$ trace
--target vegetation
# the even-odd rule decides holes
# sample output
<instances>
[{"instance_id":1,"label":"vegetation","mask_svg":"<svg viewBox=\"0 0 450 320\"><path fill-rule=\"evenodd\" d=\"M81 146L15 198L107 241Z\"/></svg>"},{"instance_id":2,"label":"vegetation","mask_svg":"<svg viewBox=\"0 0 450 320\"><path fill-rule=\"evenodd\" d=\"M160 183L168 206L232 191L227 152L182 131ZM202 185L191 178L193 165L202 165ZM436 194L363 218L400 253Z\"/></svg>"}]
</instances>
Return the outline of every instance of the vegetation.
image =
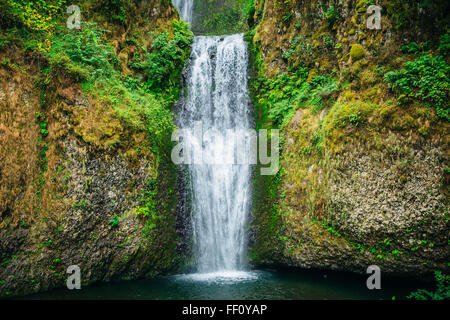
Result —
<instances>
[{"instance_id":1,"label":"vegetation","mask_svg":"<svg viewBox=\"0 0 450 320\"><path fill-rule=\"evenodd\" d=\"M242 1L236 0L219 0L201 1L195 0L195 4L196 16L192 24L192 28L196 33L207 34L215 34L219 35L236 33L246 31L249 27L254 25L255 4L255 0L246 0Z\"/></svg>"},{"instance_id":2,"label":"vegetation","mask_svg":"<svg viewBox=\"0 0 450 320\"><path fill-rule=\"evenodd\" d=\"M350 55L355 61L361 59L365 54L363 47L359 44L354 44L351 46Z\"/></svg>"},{"instance_id":3,"label":"vegetation","mask_svg":"<svg viewBox=\"0 0 450 320\"><path fill-rule=\"evenodd\" d=\"M419 289L416 291L411 293L407 298L417 300L446 300L450 299L450 276L444 274L440 271L435 271L435 277L437 289L433 292L428 291L424 289Z\"/></svg>"},{"instance_id":4,"label":"vegetation","mask_svg":"<svg viewBox=\"0 0 450 320\"><path fill-rule=\"evenodd\" d=\"M157 186L154 180L150 179L147 183L147 189L142 196L140 200L140 205L136 210L136 215L141 218L146 218L149 220L148 227L150 230L156 227L156 222L161 218L156 207Z\"/></svg>"},{"instance_id":5,"label":"vegetation","mask_svg":"<svg viewBox=\"0 0 450 320\"><path fill-rule=\"evenodd\" d=\"M193 34L184 22L174 19L176 15L169 2L154 2L161 12L161 18L153 19L132 1L81 1L82 21L81 29L68 29L66 25L68 4L64 1L50 0L28 1L24 0L0 1L0 70L7 83L20 84L11 91L13 104L8 104L6 112L11 115L12 123L1 124L0 147L2 162L5 155L16 163L8 172L2 171L0 193L0 230L14 233L19 226L27 231L32 224L41 235L40 239L52 239L42 243L35 243L32 237L24 237L8 252L2 255L0 262L6 257L11 261L16 261L18 256L15 252L24 248L31 260L44 249L50 260L22 269L20 277L37 271L43 276L32 286L24 286L2 277L9 265L0 266L1 295L35 290L43 285L53 287L63 284L62 272L67 259L65 251L57 252L60 241L69 241L80 250L79 262L106 278L121 277L131 272L124 267L134 263L143 277L149 270L154 274L178 268L181 258L176 250L176 237L174 211L177 199L174 190L176 184L174 167L170 160L171 141L170 137L174 127L172 105L178 98L181 71L189 54ZM97 188L109 173L102 168L92 174L86 162L93 159L101 166L119 162L125 165L118 170L119 179L127 179L120 171L130 175L130 180L117 188L123 189L123 194L114 193L113 205L119 207L124 202L134 204L136 216L130 215L126 212L109 211L104 223L96 224L88 231L82 228L75 237L63 240L68 228L64 222L68 214L74 213L74 225L86 221L85 213L98 205ZM111 232L102 240L136 238L132 244L113 255L107 265L83 254L94 250L100 234L106 227ZM70 192L74 179L82 188L76 197ZM87 152L72 156L71 143ZM11 135L3 135L4 131L19 130ZM150 177L152 182L144 185L143 181ZM3 192L4 188L12 188L13 192ZM15 137L22 137L19 147ZM92 244L88 249L84 244L88 242Z\"/></svg>"},{"instance_id":6,"label":"vegetation","mask_svg":"<svg viewBox=\"0 0 450 320\"><path fill-rule=\"evenodd\" d=\"M119 217L116 215L114 215L114 218L110 220L110 223L112 227L114 227L118 225L119 223Z\"/></svg>"},{"instance_id":7,"label":"vegetation","mask_svg":"<svg viewBox=\"0 0 450 320\"><path fill-rule=\"evenodd\" d=\"M363 235L357 233L363 228L346 215L363 210L368 217L377 212L377 208L361 209L359 204L352 202L348 194L356 194L366 186L356 183L372 169L359 167L358 162L363 158L373 159L387 152L403 159L420 144L441 141L448 130L448 57L448 33L444 15L435 13L445 5L435 3L421 6L423 16L419 17L412 2L391 1L382 8L382 28L393 27L392 42L387 41L383 33L366 30L367 7L376 2L363 0L354 2L356 12L345 15L349 3L343 2L328 6L315 2L301 3L293 1L271 1L265 15L257 27L246 34L251 54L252 75L251 88L257 128L277 127L282 130L281 176L277 178L255 177L255 205L257 209L255 229L263 237L250 254L263 264L272 260L288 263L307 264L308 259L316 261L323 255L323 264L342 263L338 257L324 254L315 247L332 246L339 250L353 249L355 258L381 264L386 260L413 261L426 270L431 263L423 257L431 257L428 252L441 252L444 245L443 239L431 238L423 239L421 232L427 224L443 228L442 208L428 214L434 218L423 217L413 226L392 230L387 234L365 230ZM391 196L409 182L408 168L413 167L407 160L407 164L390 173L399 176L398 181L393 181L388 192ZM420 20L431 12L442 20L442 26L435 26L432 33ZM348 181L347 193L338 199L335 194L344 181ZM277 216L279 223L268 223L271 216ZM276 235L279 241L268 240L267 234ZM261 185L271 192L259 195ZM413 31L404 28L410 23L417 28ZM366 221L366 217L358 217L359 222ZM404 38L417 40L404 43ZM411 243L407 242L410 238L418 240ZM376 165L378 172L385 170ZM261 7L256 0L255 9Z\"/></svg>"},{"instance_id":8,"label":"vegetation","mask_svg":"<svg viewBox=\"0 0 450 320\"><path fill-rule=\"evenodd\" d=\"M391 71L385 74L385 79L391 88L396 92L400 94L398 99L402 104L411 99L418 100L428 106L435 107L438 115L442 118L450 121L449 111L450 107L449 101L450 79L450 67L442 55L433 57L429 54L425 54L414 60L406 62L401 70L397 71ZM411 52L411 48L407 48L408 52Z\"/></svg>"},{"instance_id":9,"label":"vegetation","mask_svg":"<svg viewBox=\"0 0 450 320\"><path fill-rule=\"evenodd\" d=\"M146 80L144 87L147 91L154 92L163 92L170 96L172 94L171 98L175 99L179 98L174 93L178 92L179 80L181 69L185 62L190 51L189 46L192 40L193 36L192 32L188 29L186 24L181 21L173 20L174 34L173 39L168 32L163 32L157 35L153 42L151 52L144 52L142 60L138 56L130 66L138 71L142 71L146 76Z\"/></svg>"},{"instance_id":10,"label":"vegetation","mask_svg":"<svg viewBox=\"0 0 450 320\"><path fill-rule=\"evenodd\" d=\"M326 7L323 2L287 0L209 0L195 3L202 17L193 23L192 29L203 34L223 34L247 31L252 71L250 86L257 128L277 128L281 130L281 169L276 176L254 177L253 225L257 233L257 241L250 255L255 263L304 264L303 258L309 256L317 265L350 264L357 262L337 258L342 249L352 257L382 264L385 260L407 262L409 267L432 262L436 251L448 248L448 240L429 237L448 217L448 211L427 213L398 231L389 223L383 227L383 232L353 228L345 210L354 210L349 198L331 198L339 191L331 186L346 187L348 194L364 193L364 187L355 180L370 184L372 178L380 182L372 197L386 194L388 199L379 208L414 198L407 194L397 202L393 192L422 186L423 200L446 205L449 171L446 155L449 115L449 66L450 38L448 26L424 20L439 1L388 1L383 12L383 27L389 28L389 42L385 33L367 29L363 22L367 6L376 2L371 0L352 1L356 10L349 12L346 0ZM63 252L57 252L59 237L64 234L64 214L69 211L77 219L92 208L92 175L79 184L87 196L66 194L73 176L87 176L85 159L126 160L131 181L121 197L133 198L134 207L128 212L110 211L102 226L121 239L120 250L125 251L128 244L136 245L132 256L107 256L108 270L93 270L92 275L124 275L131 264L137 270L170 271L178 260L175 214L176 202L176 173L169 158L170 136L174 128L172 108L180 93L179 83L182 69L189 55L193 34L185 23L175 19L168 1L149 1L155 10L136 15L137 2L129 0L80 1L91 10L79 30L70 30L65 26L67 0L0 0L0 70L14 102L6 108L4 118L16 122L0 124L0 157L9 156L0 173L0 231L11 232L10 240L32 228L40 241L29 255L51 252L46 266L53 278L62 275L53 269L64 266ZM449 276L436 270L437 290L432 292L421 289L410 294L409 299L449 299ZM69 239L84 249L84 240L93 248L98 238L100 225L96 224L85 239L82 230ZM1 253L1 271L16 263L20 254ZM71 157L67 137L77 139L86 154ZM376 220L388 221L385 211L361 209L360 219L381 211ZM29 78L29 87L14 88L8 81L25 83ZM90 269L100 266L100 261L84 259ZM417 174L416 161L421 163L425 178ZM370 175L368 165L373 165L380 176ZM12 281L9 277L0 281L0 288ZM314 249L326 247L336 256ZM26 149L16 145L29 143ZM386 169L383 162L393 165Z\"/></svg>"},{"instance_id":11,"label":"vegetation","mask_svg":"<svg viewBox=\"0 0 450 320\"><path fill-rule=\"evenodd\" d=\"M267 78L262 71L259 71L257 80L252 83L254 92L258 92L258 96L255 100L258 109L267 111L268 120L276 127L281 127L287 124L297 109L302 108L310 108L315 113L331 105L335 99L336 95L340 90L337 80L331 75L310 75L307 67L299 67L294 71L283 73L274 78Z\"/></svg>"},{"instance_id":12,"label":"vegetation","mask_svg":"<svg viewBox=\"0 0 450 320\"><path fill-rule=\"evenodd\" d=\"M58 15L60 15L66 2L65 0L29 1L31 0L11 0L4 4L0 4L0 8L2 9L2 14L3 23L8 26L13 25L22 25L34 33L35 37L43 39L40 41L36 41L37 50L43 52L48 52L52 45L51 40L54 30L58 22Z\"/></svg>"},{"instance_id":13,"label":"vegetation","mask_svg":"<svg viewBox=\"0 0 450 320\"><path fill-rule=\"evenodd\" d=\"M148 130L153 143L153 150L156 154L170 143L169 136L173 127L170 106L177 97L178 89L174 84L178 79L181 68L185 61L192 35L183 22L172 20L175 32L173 39L169 39L169 35L166 31L155 37L151 51L144 54L143 62L135 61L130 66L143 73L144 77L141 81L137 78L121 75L119 67L119 59L110 46L103 39L103 35L108 31L99 29L94 23L84 23L81 32L75 32L62 28L58 28L53 39L54 43L49 53L50 69L49 74L63 70L76 81L81 81L85 91L97 96L111 104L119 117L131 127Z\"/></svg>"}]
</instances>

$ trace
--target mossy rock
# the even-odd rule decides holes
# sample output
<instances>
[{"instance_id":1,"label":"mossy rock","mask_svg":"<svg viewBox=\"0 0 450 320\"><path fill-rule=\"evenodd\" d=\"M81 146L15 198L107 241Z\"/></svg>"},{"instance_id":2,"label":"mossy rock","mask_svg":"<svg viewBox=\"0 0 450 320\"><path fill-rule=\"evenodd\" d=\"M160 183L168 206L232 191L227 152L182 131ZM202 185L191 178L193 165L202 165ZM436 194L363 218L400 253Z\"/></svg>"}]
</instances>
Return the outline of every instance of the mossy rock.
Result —
<instances>
[{"instance_id":1,"label":"mossy rock","mask_svg":"<svg viewBox=\"0 0 450 320\"><path fill-rule=\"evenodd\" d=\"M353 44L351 47L350 54L351 58L355 61L359 60L365 56L365 51L363 47L359 44Z\"/></svg>"},{"instance_id":2,"label":"mossy rock","mask_svg":"<svg viewBox=\"0 0 450 320\"><path fill-rule=\"evenodd\" d=\"M372 87L363 92L362 95L363 99L367 101L371 101L375 103L378 103L380 99L379 98L379 91L378 93L379 86L376 86Z\"/></svg>"},{"instance_id":3,"label":"mossy rock","mask_svg":"<svg viewBox=\"0 0 450 320\"><path fill-rule=\"evenodd\" d=\"M377 81L377 76L375 71L374 68L368 68L364 70L361 75L361 82L363 85L370 86L376 83Z\"/></svg>"},{"instance_id":4,"label":"mossy rock","mask_svg":"<svg viewBox=\"0 0 450 320\"><path fill-rule=\"evenodd\" d=\"M365 12L370 3L370 1L364 0L360 0L356 2L356 4L355 8L356 12L360 13Z\"/></svg>"},{"instance_id":5,"label":"mossy rock","mask_svg":"<svg viewBox=\"0 0 450 320\"><path fill-rule=\"evenodd\" d=\"M357 62L353 64L351 68L351 72L355 75L357 75L361 70L362 66L361 61L357 61Z\"/></svg>"},{"instance_id":6,"label":"mossy rock","mask_svg":"<svg viewBox=\"0 0 450 320\"><path fill-rule=\"evenodd\" d=\"M397 112L393 115L392 122L392 126L391 124L392 129L400 131L405 130L411 129L411 128L415 127L416 123L415 119L410 116L410 115Z\"/></svg>"},{"instance_id":7,"label":"mossy rock","mask_svg":"<svg viewBox=\"0 0 450 320\"><path fill-rule=\"evenodd\" d=\"M360 41L366 39L367 37L365 33L363 32L359 32L358 34L359 38L358 38Z\"/></svg>"},{"instance_id":8,"label":"mossy rock","mask_svg":"<svg viewBox=\"0 0 450 320\"><path fill-rule=\"evenodd\" d=\"M344 98L348 101L355 101L356 97L357 99L356 93L351 91L352 90L348 90L343 93Z\"/></svg>"}]
</instances>

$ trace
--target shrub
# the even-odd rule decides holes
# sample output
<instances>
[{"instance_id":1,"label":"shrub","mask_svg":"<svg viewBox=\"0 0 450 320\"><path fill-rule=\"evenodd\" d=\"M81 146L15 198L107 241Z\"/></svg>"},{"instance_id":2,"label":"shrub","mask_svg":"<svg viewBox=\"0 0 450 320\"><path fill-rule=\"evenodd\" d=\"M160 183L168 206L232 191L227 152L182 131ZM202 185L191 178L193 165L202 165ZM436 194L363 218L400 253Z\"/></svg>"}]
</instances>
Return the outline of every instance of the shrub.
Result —
<instances>
[{"instance_id":1,"label":"shrub","mask_svg":"<svg viewBox=\"0 0 450 320\"><path fill-rule=\"evenodd\" d=\"M9 0L8 2L11 13L21 21L28 28L35 31L47 31L55 26L56 22L53 18L62 8L66 1L62 0L33 1L27 0Z\"/></svg>"},{"instance_id":2,"label":"shrub","mask_svg":"<svg viewBox=\"0 0 450 320\"><path fill-rule=\"evenodd\" d=\"M385 74L385 80L393 91L399 93L402 98L406 97L420 100L430 106L435 105L438 116L446 120L450 120L449 113L449 108L448 97L450 69L445 59L441 56L431 57L429 54L420 56L417 60L406 62L401 70L397 71L392 71Z\"/></svg>"},{"instance_id":3,"label":"shrub","mask_svg":"<svg viewBox=\"0 0 450 320\"><path fill-rule=\"evenodd\" d=\"M258 102L266 107L268 111L268 117L274 126L283 126L288 122L298 107L310 107L313 113L327 107L334 101L333 94L339 90L339 86L337 80L328 76L316 75L308 82L308 70L305 68L298 68L295 73L285 73L273 79L266 79L262 80L262 93L259 98Z\"/></svg>"},{"instance_id":4,"label":"shrub","mask_svg":"<svg viewBox=\"0 0 450 320\"><path fill-rule=\"evenodd\" d=\"M124 125L130 127L148 132L152 150L156 158L168 151L171 144L170 137L174 126L170 106L178 92L178 80L182 68L190 50L189 46L192 36L185 23L173 20L174 35L163 33L157 36L147 64L143 64L139 66L147 71L149 81L143 81L132 76L122 76L120 72L119 60L115 52L105 39L104 35L106 31L99 28L93 23L85 23L81 30L69 30L65 28L58 28L53 38L53 45L51 51L47 54L50 64L49 70L45 71L47 78L59 70L63 70L71 78L82 83L81 87L111 107Z\"/></svg>"},{"instance_id":5,"label":"shrub","mask_svg":"<svg viewBox=\"0 0 450 320\"><path fill-rule=\"evenodd\" d=\"M110 220L111 226L114 227L118 225L119 223L119 219L117 215L115 214L113 219Z\"/></svg>"},{"instance_id":6,"label":"shrub","mask_svg":"<svg viewBox=\"0 0 450 320\"><path fill-rule=\"evenodd\" d=\"M111 77L115 71L114 69L118 64L118 59L115 54L113 49L104 41L102 35L108 31L97 28L95 23L84 23L80 32L69 31L64 27L56 29L56 37L54 37L53 45L49 54L50 62L62 66L75 65L88 71L84 73L79 69L71 67L65 68L73 73L78 73L79 78L83 80L90 78L97 79L101 77ZM67 56L70 60L68 62ZM86 76L88 74L91 76Z\"/></svg>"},{"instance_id":7,"label":"shrub","mask_svg":"<svg viewBox=\"0 0 450 320\"><path fill-rule=\"evenodd\" d=\"M269 119L275 124L281 124L285 118L288 119L292 116L295 110L295 106L291 104L288 100L282 100L272 105L271 106L269 110Z\"/></svg>"},{"instance_id":8,"label":"shrub","mask_svg":"<svg viewBox=\"0 0 450 320\"><path fill-rule=\"evenodd\" d=\"M330 6L325 12L324 14L325 18L327 21L329 26L333 25L338 19L339 17L339 15L335 9L335 7L334 6Z\"/></svg>"},{"instance_id":9,"label":"shrub","mask_svg":"<svg viewBox=\"0 0 450 320\"><path fill-rule=\"evenodd\" d=\"M35 38L40 38L36 45L36 49L41 52L48 52L51 47L51 37L57 23L57 16L62 10L65 4L66 0L42 0L38 1L22 0L9 0L6 5L1 4L0 8L2 11L1 18L5 20L6 24L11 25L22 25L34 32L38 36Z\"/></svg>"},{"instance_id":10,"label":"shrub","mask_svg":"<svg viewBox=\"0 0 450 320\"><path fill-rule=\"evenodd\" d=\"M450 299L450 275L445 275L440 271L435 271L435 278L437 287L436 291L432 292L422 289L418 289L417 291L413 292L407 297L408 299L423 300L443 300Z\"/></svg>"},{"instance_id":11,"label":"shrub","mask_svg":"<svg viewBox=\"0 0 450 320\"><path fill-rule=\"evenodd\" d=\"M426 49L427 43L420 45L415 42L410 42L409 44L405 45L404 44L401 48L402 53L409 54L413 54L424 51Z\"/></svg>"},{"instance_id":12,"label":"shrub","mask_svg":"<svg viewBox=\"0 0 450 320\"><path fill-rule=\"evenodd\" d=\"M151 53L146 54L143 61L139 59L130 65L132 68L143 71L146 75L146 86L148 90L155 92L161 92L168 91L168 87L178 86L178 79L185 60L189 51L189 46L193 38L193 34L185 23L177 20L172 21L175 33L171 39L169 33L165 32L160 33L155 39L153 43Z\"/></svg>"}]
</instances>

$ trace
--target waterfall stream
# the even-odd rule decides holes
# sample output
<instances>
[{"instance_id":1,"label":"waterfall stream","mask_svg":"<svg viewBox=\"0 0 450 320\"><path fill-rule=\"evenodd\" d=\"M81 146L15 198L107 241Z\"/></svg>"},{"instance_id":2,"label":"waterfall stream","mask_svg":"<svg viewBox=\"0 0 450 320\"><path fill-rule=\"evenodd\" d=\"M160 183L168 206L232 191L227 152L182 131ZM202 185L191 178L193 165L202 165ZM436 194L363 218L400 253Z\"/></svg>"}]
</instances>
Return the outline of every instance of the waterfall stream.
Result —
<instances>
[{"instance_id":1,"label":"waterfall stream","mask_svg":"<svg viewBox=\"0 0 450 320\"><path fill-rule=\"evenodd\" d=\"M187 144L197 147L201 152L201 160L188 165L192 198L192 217L198 273L205 273L244 270L245 266L245 258L246 238L245 227L249 210L251 194L250 174L251 166L244 161L239 162L235 160L246 153L245 144L236 142L244 137L241 130L253 128L247 86L247 46L241 34L226 36L196 36L193 41L190 66L186 80L187 96L183 104L177 121L180 129L190 129L201 124L202 135L189 134L184 137Z\"/></svg>"},{"instance_id":2,"label":"waterfall stream","mask_svg":"<svg viewBox=\"0 0 450 320\"><path fill-rule=\"evenodd\" d=\"M180 17L186 22L192 22L193 4L194 0L173 0L173 4L178 10L180 14Z\"/></svg>"}]
</instances>

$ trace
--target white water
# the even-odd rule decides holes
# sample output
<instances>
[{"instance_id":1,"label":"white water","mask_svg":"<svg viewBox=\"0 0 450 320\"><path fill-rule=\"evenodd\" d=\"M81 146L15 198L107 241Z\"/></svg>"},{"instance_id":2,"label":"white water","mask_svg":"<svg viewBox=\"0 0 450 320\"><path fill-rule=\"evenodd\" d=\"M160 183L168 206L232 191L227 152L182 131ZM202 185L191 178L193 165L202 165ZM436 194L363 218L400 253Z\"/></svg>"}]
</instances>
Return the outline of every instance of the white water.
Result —
<instances>
[{"instance_id":1,"label":"white water","mask_svg":"<svg viewBox=\"0 0 450 320\"><path fill-rule=\"evenodd\" d=\"M191 22L192 20L193 4L194 0L172 0L173 4L178 10L182 19L186 22Z\"/></svg>"},{"instance_id":2,"label":"white water","mask_svg":"<svg viewBox=\"0 0 450 320\"><path fill-rule=\"evenodd\" d=\"M261 272L232 271L221 271L223 272L200 273L189 274L174 276L178 279L183 281L187 281L206 282L210 284L232 284L238 282L250 282L258 280L260 278Z\"/></svg>"},{"instance_id":3,"label":"white water","mask_svg":"<svg viewBox=\"0 0 450 320\"><path fill-rule=\"evenodd\" d=\"M178 122L179 128L193 128L195 121L202 121L203 132L212 129L216 130L214 137L206 138L199 142L199 136L189 135L184 138L192 145L201 146L203 153L202 164L192 164L188 166L191 182L193 222L198 273L207 273L211 276L224 277L235 274L242 278L242 273L234 273L229 271L245 270L245 259L246 237L245 227L250 205L250 164L224 164L227 157L236 159L237 155L247 152L244 145L232 143L239 137L239 132L231 133L226 129L248 129L252 127L247 86L247 47L242 34L228 36L199 36L194 38L191 55L191 63L187 81L188 96L180 112Z\"/></svg>"}]
</instances>

